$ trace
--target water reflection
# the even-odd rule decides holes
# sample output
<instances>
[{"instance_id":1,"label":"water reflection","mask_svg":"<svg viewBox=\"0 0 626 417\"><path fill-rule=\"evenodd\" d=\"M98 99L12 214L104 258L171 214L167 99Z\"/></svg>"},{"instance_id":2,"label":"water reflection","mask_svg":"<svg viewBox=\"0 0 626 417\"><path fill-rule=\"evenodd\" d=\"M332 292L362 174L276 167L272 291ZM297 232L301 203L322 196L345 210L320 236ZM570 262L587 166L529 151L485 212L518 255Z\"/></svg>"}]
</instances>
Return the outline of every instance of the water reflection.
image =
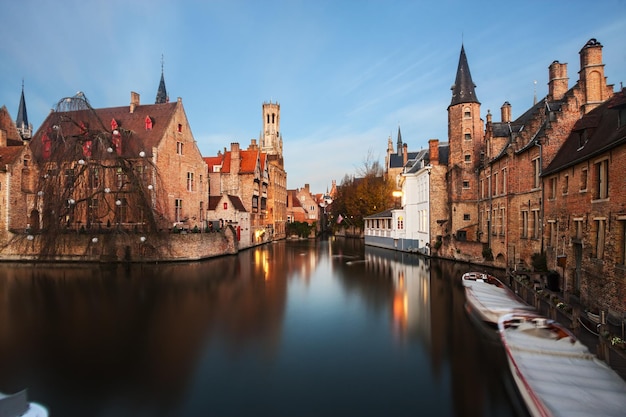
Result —
<instances>
[{"instance_id":1,"label":"water reflection","mask_svg":"<svg viewBox=\"0 0 626 417\"><path fill-rule=\"evenodd\" d=\"M247 250L241 254L202 262L158 265L98 266L5 264L0 266L0 391L15 391L27 387L31 399L48 405L53 416L132 416L275 415L400 415L419 414L487 416L512 415L512 408L502 387L503 376L499 346L480 337L463 311L464 295L457 278L469 268L463 264L433 263L419 256L363 246L361 240L279 242Z\"/></svg>"}]
</instances>

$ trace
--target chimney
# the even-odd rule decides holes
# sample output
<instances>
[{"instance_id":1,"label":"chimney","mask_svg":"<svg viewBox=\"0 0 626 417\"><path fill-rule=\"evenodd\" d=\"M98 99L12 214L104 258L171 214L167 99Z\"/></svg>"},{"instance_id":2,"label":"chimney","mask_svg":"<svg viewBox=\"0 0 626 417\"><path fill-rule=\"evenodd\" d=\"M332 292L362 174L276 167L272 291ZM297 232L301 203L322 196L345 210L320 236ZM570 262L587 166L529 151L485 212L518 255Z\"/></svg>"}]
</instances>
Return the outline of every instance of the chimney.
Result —
<instances>
[{"instance_id":1,"label":"chimney","mask_svg":"<svg viewBox=\"0 0 626 417\"><path fill-rule=\"evenodd\" d=\"M130 111L130 113L134 113L135 108L140 105L140 96L138 93L131 91Z\"/></svg>"},{"instance_id":2,"label":"chimney","mask_svg":"<svg viewBox=\"0 0 626 417\"><path fill-rule=\"evenodd\" d=\"M231 144L231 171L230 169L231 174L239 174L240 170L241 162L240 150L239 143L235 142Z\"/></svg>"},{"instance_id":3,"label":"chimney","mask_svg":"<svg viewBox=\"0 0 626 417\"><path fill-rule=\"evenodd\" d=\"M430 139L428 143L429 145L429 154L430 164L433 165L438 165L439 163L439 152L438 147L439 143L438 139Z\"/></svg>"},{"instance_id":4,"label":"chimney","mask_svg":"<svg viewBox=\"0 0 626 417\"><path fill-rule=\"evenodd\" d=\"M249 146L248 145L248 150L258 150L257 140L255 139L251 139L251 142Z\"/></svg>"},{"instance_id":5,"label":"chimney","mask_svg":"<svg viewBox=\"0 0 626 417\"><path fill-rule=\"evenodd\" d=\"M404 167L407 163L408 159L408 153L407 149L408 147L406 143L404 143L403 146L403 165Z\"/></svg>"},{"instance_id":6,"label":"chimney","mask_svg":"<svg viewBox=\"0 0 626 417\"><path fill-rule=\"evenodd\" d=\"M7 134L5 130L0 129L0 147L6 147L7 145Z\"/></svg>"},{"instance_id":7,"label":"chimney","mask_svg":"<svg viewBox=\"0 0 626 417\"><path fill-rule=\"evenodd\" d=\"M586 114L606 100L612 95L612 88L607 88L606 79L604 72L604 65L602 61L602 44L592 37L580 51L580 65L579 78L585 97L582 105L583 113Z\"/></svg>"},{"instance_id":8,"label":"chimney","mask_svg":"<svg viewBox=\"0 0 626 417\"><path fill-rule=\"evenodd\" d=\"M502 105L501 110L501 122L503 123L507 123L511 122L511 107L510 103L507 101Z\"/></svg>"},{"instance_id":9,"label":"chimney","mask_svg":"<svg viewBox=\"0 0 626 417\"><path fill-rule=\"evenodd\" d=\"M561 100L568 89L567 64L562 64L555 60L549 67L549 87L548 100L555 101Z\"/></svg>"}]
</instances>

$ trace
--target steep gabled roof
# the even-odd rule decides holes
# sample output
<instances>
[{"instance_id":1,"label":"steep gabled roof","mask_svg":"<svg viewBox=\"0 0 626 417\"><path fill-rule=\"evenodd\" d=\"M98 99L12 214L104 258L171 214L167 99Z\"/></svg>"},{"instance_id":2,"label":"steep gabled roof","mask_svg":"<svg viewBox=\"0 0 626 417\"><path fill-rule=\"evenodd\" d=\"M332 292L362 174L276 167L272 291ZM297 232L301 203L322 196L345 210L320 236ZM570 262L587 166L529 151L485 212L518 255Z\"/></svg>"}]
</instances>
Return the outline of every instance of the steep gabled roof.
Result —
<instances>
[{"instance_id":1,"label":"steep gabled roof","mask_svg":"<svg viewBox=\"0 0 626 417\"><path fill-rule=\"evenodd\" d=\"M254 173L258 165L260 168L259 159L259 151L255 149L251 150L240 150L241 161L240 168L240 173Z\"/></svg>"},{"instance_id":2,"label":"steep gabled roof","mask_svg":"<svg viewBox=\"0 0 626 417\"><path fill-rule=\"evenodd\" d=\"M3 105L0 109L0 130L6 131L7 140L7 144L11 140L16 141L16 145L17 141L22 142L18 131L15 124L12 119L9 113L7 108Z\"/></svg>"},{"instance_id":3,"label":"steep gabled roof","mask_svg":"<svg viewBox=\"0 0 626 417\"><path fill-rule=\"evenodd\" d=\"M229 200L235 209L240 212L247 212L241 200L238 196L224 194L220 196L209 196L208 207L208 211L214 211L219 205L222 200L225 199Z\"/></svg>"},{"instance_id":4,"label":"steep gabled roof","mask_svg":"<svg viewBox=\"0 0 626 417\"><path fill-rule=\"evenodd\" d=\"M5 171L6 165L12 165L17 162L20 162L20 156L25 148L22 144L22 146L14 146L0 147L0 171Z\"/></svg>"},{"instance_id":5,"label":"steep gabled roof","mask_svg":"<svg viewBox=\"0 0 626 417\"><path fill-rule=\"evenodd\" d=\"M31 142L31 148L37 159L41 157L41 143L43 135L52 135L52 131L59 131L64 137L81 136L82 125L91 132L105 133L109 141L111 132L118 129L122 134L122 148L124 156L136 156L140 151L144 151L147 156L152 156L152 147L157 147L166 135L166 129L170 124L176 112L178 102L155 105L137 105L131 114L129 106L81 110L51 112L38 130ZM147 128L146 118L150 118L150 129ZM116 129L112 129L113 119L117 125Z\"/></svg>"},{"instance_id":6,"label":"steep gabled roof","mask_svg":"<svg viewBox=\"0 0 626 417\"><path fill-rule=\"evenodd\" d=\"M619 126L619 109L626 107L626 92L622 90L578 120L567 139L546 169L541 175L545 176L550 175L606 152L618 146L626 144L626 122Z\"/></svg>"},{"instance_id":7,"label":"steep gabled roof","mask_svg":"<svg viewBox=\"0 0 626 417\"><path fill-rule=\"evenodd\" d=\"M455 83L452 87L452 98L450 106L451 106L463 103L480 103L476 96L475 89L475 85L472 80L467 59L463 45L462 45L456 76Z\"/></svg>"},{"instance_id":8,"label":"steep gabled roof","mask_svg":"<svg viewBox=\"0 0 626 417\"><path fill-rule=\"evenodd\" d=\"M393 153L389 155L389 168L402 168L404 165L404 159L403 154ZM416 152L407 152L407 160L416 159L420 151Z\"/></svg>"}]
</instances>

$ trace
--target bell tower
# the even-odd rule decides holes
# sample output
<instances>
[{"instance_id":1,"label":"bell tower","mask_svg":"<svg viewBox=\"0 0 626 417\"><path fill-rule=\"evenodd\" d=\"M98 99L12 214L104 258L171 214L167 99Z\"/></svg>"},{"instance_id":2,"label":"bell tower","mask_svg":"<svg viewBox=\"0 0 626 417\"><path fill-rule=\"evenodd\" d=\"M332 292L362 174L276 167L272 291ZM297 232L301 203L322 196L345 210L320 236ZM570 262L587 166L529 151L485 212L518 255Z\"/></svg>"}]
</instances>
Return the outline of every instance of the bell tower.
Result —
<instances>
[{"instance_id":1,"label":"bell tower","mask_svg":"<svg viewBox=\"0 0 626 417\"><path fill-rule=\"evenodd\" d=\"M281 158L283 151L282 136L280 132L280 104L270 102L263 103L262 109L263 125L260 141L261 150L269 155L277 155Z\"/></svg>"}]
</instances>

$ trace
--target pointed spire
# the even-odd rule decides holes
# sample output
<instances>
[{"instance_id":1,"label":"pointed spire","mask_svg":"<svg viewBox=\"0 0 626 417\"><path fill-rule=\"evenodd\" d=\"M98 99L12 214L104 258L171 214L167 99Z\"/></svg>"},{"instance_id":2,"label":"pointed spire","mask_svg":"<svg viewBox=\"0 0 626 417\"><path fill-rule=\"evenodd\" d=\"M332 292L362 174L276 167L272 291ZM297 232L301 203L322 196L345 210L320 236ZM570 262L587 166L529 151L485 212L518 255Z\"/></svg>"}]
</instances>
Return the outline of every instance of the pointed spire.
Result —
<instances>
[{"instance_id":1,"label":"pointed spire","mask_svg":"<svg viewBox=\"0 0 626 417\"><path fill-rule=\"evenodd\" d=\"M477 99L475 92L475 85L472 80L463 44L462 46L458 66L455 83L452 87L452 95L451 106L454 105L464 103L480 103Z\"/></svg>"},{"instance_id":2,"label":"pointed spire","mask_svg":"<svg viewBox=\"0 0 626 417\"><path fill-rule=\"evenodd\" d=\"M403 144L401 135L400 126L398 126L397 143L397 154L402 154L402 152Z\"/></svg>"},{"instance_id":3,"label":"pointed spire","mask_svg":"<svg viewBox=\"0 0 626 417\"><path fill-rule=\"evenodd\" d=\"M168 97L165 85L164 77L163 60L163 56L162 54L161 65L161 77L157 93L156 98L155 104L161 104L169 102L169 97Z\"/></svg>"},{"instance_id":4,"label":"pointed spire","mask_svg":"<svg viewBox=\"0 0 626 417\"><path fill-rule=\"evenodd\" d=\"M24 92L24 82L22 79L22 88L20 101L18 111L16 122L16 126L23 140L24 139L30 139L32 135L32 126L29 124L28 119L25 101Z\"/></svg>"}]
</instances>

